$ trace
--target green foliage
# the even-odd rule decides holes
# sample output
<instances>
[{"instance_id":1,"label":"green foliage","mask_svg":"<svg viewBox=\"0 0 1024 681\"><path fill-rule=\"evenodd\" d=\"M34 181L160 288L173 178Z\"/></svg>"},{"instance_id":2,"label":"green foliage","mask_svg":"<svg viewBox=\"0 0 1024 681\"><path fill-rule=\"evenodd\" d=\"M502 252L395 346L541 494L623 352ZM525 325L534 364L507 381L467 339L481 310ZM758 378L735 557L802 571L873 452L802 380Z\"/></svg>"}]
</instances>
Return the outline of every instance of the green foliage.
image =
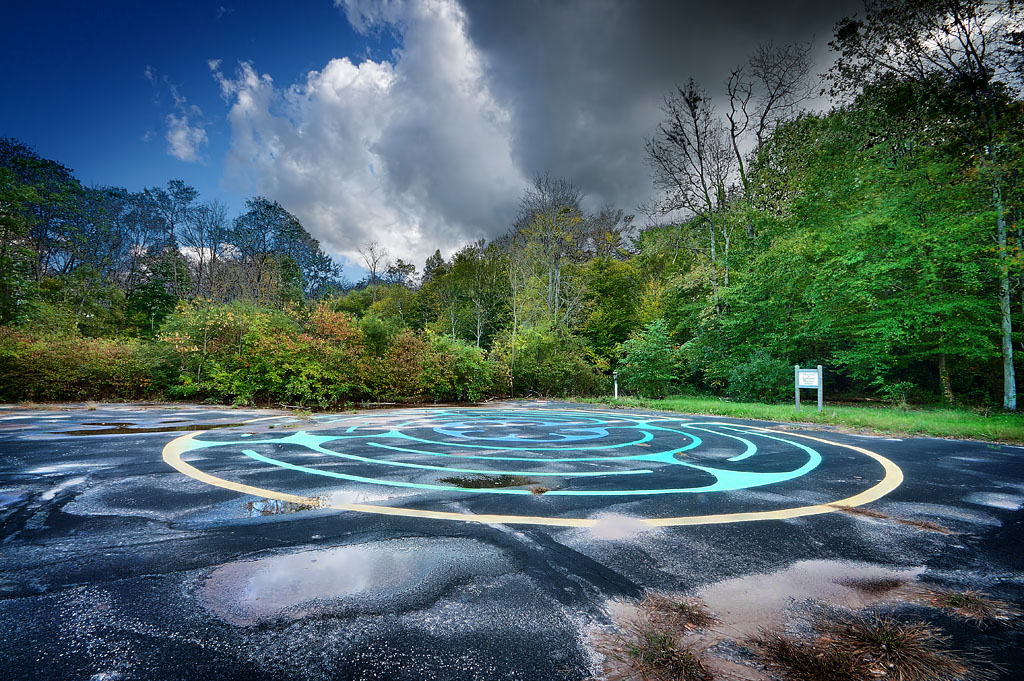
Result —
<instances>
[{"instance_id":1,"label":"green foliage","mask_svg":"<svg viewBox=\"0 0 1024 681\"><path fill-rule=\"evenodd\" d=\"M422 368L427 359L428 349L427 342L406 329L395 336L381 354L372 357L369 363L368 382L371 393L378 402L395 402L405 399L417 399L423 394L424 386L421 374Z\"/></svg>"},{"instance_id":2,"label":"green foliage","mask_svg":"<svg viewBox=\"0 0 1024 681\"><path fill-rule=\"evenodd\" d=\"M2 399L165 396L231 402L329 406L358 400L401 401L477 400L486 395L587 395L608 391L608 369L617 367L623 389L638 396L663 396L671 389L701 390L740 399L787 402L792 395L792 363L827 366L830 392L880 396L899 405L944 396L948 403L993 404L1000 399L1004 313L1020 346L1024 273L1024 101L991 74L977 83L951 82L930 66L916 78L881 77L855 86L856 99L827 113L798 115L767 127L737 179L718 163L711 193L688 197L692 215L637 231L629 246L622 240L631 218L612 208L588 215L582 193L569 182L542 176L526 192L511 230L497 241L470 243L446 259L439 250L428 258L419 283L409 262L384 262L372 280L341 290L336 266L294 215L270 198L254 197L234 220L180 180L138 192L83 186L68 169L13 140L0 140L0 311ZM881 48L881 37L860 26L839 43L849 68L854 37ZM1005 246L993 236L1000 217L1006 218ZM709 101L701 97L701 114L715 128ZM995 118L977 117L977 101L984 101Z\"/></svg>"},{"instance_id":3,"label":"green foliage","mask_svg":"<svg viewBox=\"0 0 1024 681\"><path fill-rule=\"evenodd\" d=\"M645 397L662 397L667 394L671 383L676 378L677 350L667 332L667 325L663 319L656 319L647 325L642 332L636 334L622 344L619 353L621 357L618 366L622 385L629 392Z\"/></svg>"},{"instance_id":4,"label":"green foliage","mask_svg":"<svg viewBox=\"0 0 1024 681\"><path fill-rule=\"evenodd\" d=\"M497 340L493 353L499 376L503 378L505 392L514 397L584 395L598 393L604 382L592 353L580 339L574 337L560 338L550 329L534 327L522 330L514 336L506 335Z\"/></svg>"},{"instance_id":5,"label":"green foliage","mask_svg":"<svg viewBox=\"0 0 1024 681\"><path fill-rule=\"evenodd\" d=\"M638 310L640 300L637 271L633 262L623 262L604 257L590 261L584 268L582 273L588 292L588 308L581 332L598 355L610 361L615 359L619 344L627 340L639 323Z\"/></svg>"},{"instance_id":6,"label":"green foliage","mask_svg":"<svg viewBox=\"0 0 1024 681\"><path fill-rule=\"evenodd\" d=\"M225 305L182 305L162 329L162 340L173 347L179 359L179 379L170 392L183 397L200 397L243 404L275 402L300 405L313 404L325 406L355 399L365 394L364 377L363 334L349 317L321 304L297 320L281 312L240 303Z\"/></svg>"},{"instance_id":7,"label":"green foliage","mask_svg":"<svg viewBox=\"0 0 1024 681\"><path fill-rule=\"evenodd\" d=\"M454 341L446 336L432 336L422 366L422 381L425 395L436 401L476 401L481 399L491 390L495 371L494 365L487 361L484 351L474 346L458 341Z\"/></svg>"},{"instance_id":8,"label":"green foliage","mask_svg":"<svg viewBox=\"0 0 1024 681\"><path fill-rule=\"evenodd\" d=\"M0 326L0 401L17 401L21 400L52 401L97 399L143 399L159 394L161 381L165 380L168 358L161 348L136 341L119 341L85 338L73 333L61 335L38 335Z\"/></svg>"},{"instance_id":9,"label":"green foliage","mask_svg":"<svg viewBox=\"0 0 1024 681\"><path fill-rule=\"evenodd\" d=\"M793 398L794 382L794 368L786 361L773 357L762 348L752 353L749 359L736 365L729 374L728 385L728 396L739 400L778 403Z\"/></svg>"}]
</instances>

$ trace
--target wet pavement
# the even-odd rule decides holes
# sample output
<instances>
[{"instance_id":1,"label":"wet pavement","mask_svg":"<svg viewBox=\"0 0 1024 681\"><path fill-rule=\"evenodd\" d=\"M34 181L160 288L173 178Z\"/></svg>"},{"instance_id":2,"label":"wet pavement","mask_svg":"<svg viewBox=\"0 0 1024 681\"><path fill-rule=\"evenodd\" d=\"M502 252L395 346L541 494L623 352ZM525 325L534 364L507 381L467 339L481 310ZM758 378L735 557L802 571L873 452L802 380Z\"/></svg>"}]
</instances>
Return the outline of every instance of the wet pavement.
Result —
<instances>
[{"instance_id":1,"label":"wet pavement","mask_svg":"<svg viewBox=\"0 0 1024 681\"><path fill-rule=\"evenodd\" d=\"M1001 624L980 628L905 600L871 604L843 585L843 580L884 574L924 585L980 590L1018 605L1024 603L1023 447L966 441L882 438L774 424L543 402L306 415L277 411L182 405L69 405L63 408L0 407L0 661L9 679L587 679L603 671L594 633L613 626L614 603L640 598L646 590L700 595L745 637L761 627L787 626L780 614L796 602L823 601L842 608L882 607L940 624L961 650L981 650L1002 668L999 678L1015 679L1024 665L1022 629ZM493 480L493 484L464 487L446 480Z\"/></svg>"}]
</instances>

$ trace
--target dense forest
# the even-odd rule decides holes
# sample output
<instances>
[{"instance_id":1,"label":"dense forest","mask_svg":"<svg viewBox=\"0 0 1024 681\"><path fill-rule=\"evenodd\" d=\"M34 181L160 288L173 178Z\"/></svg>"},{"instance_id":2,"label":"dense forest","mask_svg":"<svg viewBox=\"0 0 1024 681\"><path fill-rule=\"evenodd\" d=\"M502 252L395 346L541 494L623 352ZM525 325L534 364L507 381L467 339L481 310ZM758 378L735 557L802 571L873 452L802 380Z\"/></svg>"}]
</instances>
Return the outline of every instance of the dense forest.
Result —
<instances>
[{"instance_id":1,"label":"dense forest","mask_svg":"<svg viewBox=\"0 0 1024 681\"><path fill-rule=\"evenodd\" d=\"M814 74L808 45L761 46L712 92L689 80L665 97L663 123L654 131L637 130L637 145L645 145L655 192L638 219L619 208L586 211L587 199L571 179L540 175L524 193L503 237L467 245L447 258L437 251L421 266L395 259L377 242L361 245L366 278L347 284L340 267L289 210L268 197L251 198L237 217L178 180L140 191L83 185L69 169L11 138L0 141L0 400L136 399L153 397L324 406L364 401L475 400L487 396L586 395L609 391L612 370L628 394L652 396L691 391L766 402L792 399L793 364L826 366L829 393L849 398L1016 406L1015 352L1024 340L1024 222L1021 11L1011 4L907 1L870 3L862 17L840 21L831 45L836 62L821 80Z\"/></svg>"}]
</instances>

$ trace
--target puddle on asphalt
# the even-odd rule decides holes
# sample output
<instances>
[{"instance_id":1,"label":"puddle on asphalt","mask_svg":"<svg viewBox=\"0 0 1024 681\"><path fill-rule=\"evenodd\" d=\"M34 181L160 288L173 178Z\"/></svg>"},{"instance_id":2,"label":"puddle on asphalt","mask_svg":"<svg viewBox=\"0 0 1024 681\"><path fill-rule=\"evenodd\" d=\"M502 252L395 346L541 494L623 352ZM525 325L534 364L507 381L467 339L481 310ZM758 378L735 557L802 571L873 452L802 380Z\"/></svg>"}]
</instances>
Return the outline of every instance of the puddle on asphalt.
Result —
<instances>
[{"instance_id":1,"label":"puddle on asphalt","mask_svg":"<svg viewBox=\"0 0 1024 681\"><path fill-rule=\"evenodd\" d=\"M313 503L300 503L266 498L245 502L245 507L248 518L288 514L311 510L321 509L327 507L328 501L321 497L310 498Z\"/></svg>"},{"instance_id":2,"label":"puddle on asphalt","mask_svg":"<svg viewBox=\"0 0 1024 681\"><path fill-rule=\"evenodd\" d=\"M645 534L660 532L661 528L649 524L639 517L610 513L604 513L593 516L597 523L584 529L593 539L608 540L621 540L630 539Z\"/></svg>"},{"instance_id":3,"label":"puddle on asphalt","mask_svg":"<svg viewBox=\"0 0 1024 681\"><path fill-rule=\"evenodd\" d=\"M299 552L225 564L213 570L201 587L199 597L206 608L229 623L244 626L281 618L298 619L315 614L327 607L342 608L355 606L359 612L382 607L393 608L396 602L443 589L451 583L476 577L502 574L510 569L499 550L472 539L439 538L425 539L408 538Z\"/></svg>"},{"instance_id":4,"label":"puddle on asphalt","mask_svg":"<svg viewBox=\"0 0 1024 681\"><path fill-rule=\"evenodd\" d=\"M809 600L823 601L849 609L862 609L874 603L899 596L899 589L892 589L878 594L850 585L878 580L895 580L910 585L924 572L924 566L902 570L894 570L881 566L864 563L817 560L799 561L786 569L771 574L757 574L723 581L708 587L699 594L707 604L710 611L721 621L716 629L738 639L755 635L762 629L770 629L781 624L787 607L794 602Z\"/></svg>"},{"instance_id":5,"label":"puddle on asphalt","mask_svg":"<svg viewBox=\"0 0 1024 681\"><path fill-rule=\"evenodd\" d=\"M538 484L534 480L522 475L504 474L496 475L474 474L472 475L443 477L439 478L439 482L453 485L457 487L468 489L513 487Z\"/></svg>"},{"instance_id":6,"label":"puddle on asphalt","mask_svg":"<svg viewBox=\"0 0 1024 681\"><path fill-rule=\"evenodd\" d=\"M239 427L247 424L243 422L238 423L214 424L194 424L183 426L145 427L117 427L81 430L55 431L51 434L75 436L106 435L141 433L151 433L207 430L221 428Z\"/></svg>"},{"instance_id":7,"label":"puddle on asphalt","mask_svg":"<svg viewBox=\"0 0 1024 681\"><path fill-rule=\"evenodd\" d=\"M977 492L968 495L964 500L970 503L1008 510L1019 510L1024 504L1024 496L1003 493Z\"/></svg>"},{"instance_id":8,"label":"puddle on asphalt","mask_svg":"<svg viewBox=\"0 0 1024 681\"><path fill-rule=\"evenodd\" d=\"M912 601L919 593L915 584L925 568L920 567L898 570L867 563L810 560L797 562L785 569L770 574L757 574L725 580L709 586L696 594L716 621L710 628L691 630L680 638L679 645L703 652L702 660L718 677L749 681L770 679L760 671L727 658L729 650L715 647L722 642L742 642L765 631L784 629L792 607L808 601L833 605L852 610L861 610L879 602L899 600ZM612 600L605 604L605 610L620 631L632 629L646 618L637 601ZM608 644L621 645L621 641L608 637L607 631L591 630L590 637L599 648L608 649ZM610 675L630 671L612 656L607 656L603 664Z\"/></svg>"},{"instance_id":9,"label":"puddle on asphalt","mask_svg":"<svg viewBox=\"0 0 1024 681\"><path fill-rule=\"evenodd\" d=\"M0 492L0 508L3 508L24 499L26 495L21 493L16 493Z\"/></svg>"}]
</instances>

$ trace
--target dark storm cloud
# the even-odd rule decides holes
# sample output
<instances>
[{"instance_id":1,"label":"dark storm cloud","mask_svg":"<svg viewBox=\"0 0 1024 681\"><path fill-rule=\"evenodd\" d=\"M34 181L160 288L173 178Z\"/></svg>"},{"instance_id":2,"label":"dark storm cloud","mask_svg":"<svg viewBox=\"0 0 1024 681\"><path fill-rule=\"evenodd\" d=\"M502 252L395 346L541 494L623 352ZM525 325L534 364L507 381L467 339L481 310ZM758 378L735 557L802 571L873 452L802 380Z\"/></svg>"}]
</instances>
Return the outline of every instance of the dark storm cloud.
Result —
<instances>
[{"instance_id":1,"label":"dark storm cloud","mask_svg":"<svg viewBox=\"0 0 1024 681\"><path fill-rule=\"evenodd\" d=\"M527 176L546 170L579 183L598 202L614 203L630 211L649 197L651 186L643 158L643 141L661 119L660 105L665 94L691 77L701 82L713 97L721 94L731 69L742 63L758 44L770 41L777 44L814 41L816 60L823 71L829 58L827 46L836 20L859 9L860 3L697 2L586 0L556 3L467 1L470 38L484 56L492 92L512 114L514 159Z\"/></svg>"},{"instance_id":2,"label":"dark storm cloud","mask_svg":"<svg viewBox=\"0 0 1024 681\"><path fill-rule=\"evenodd\" d=\"M721 94L730 69L743 62L758 44L816 41L819 60L824 61L833 24L856 6L813 2L784 5L766 3L685 5L681 3L590 0L554 3L435 0L399 1L335 0L352 25L362 32L389 31L401 37L401 47L388 60L356 62L341 55L297 83L276 83L255 64L242 64L234 74L223 74L218 63L211 65L231 108L232 143L227 160L228 175L284 203L330 249L355 261L358 246L375 239L395 255L420 264L436 247L447 253L480 236L495 238L509 227L519 194L535 174L547 172L573 180L589 195L591 209L608 203L631 211L650 198L651 184L644 160L644 138L655 131L664 94L693 76L713 95Z\"/></svg>"}]
</instances>

